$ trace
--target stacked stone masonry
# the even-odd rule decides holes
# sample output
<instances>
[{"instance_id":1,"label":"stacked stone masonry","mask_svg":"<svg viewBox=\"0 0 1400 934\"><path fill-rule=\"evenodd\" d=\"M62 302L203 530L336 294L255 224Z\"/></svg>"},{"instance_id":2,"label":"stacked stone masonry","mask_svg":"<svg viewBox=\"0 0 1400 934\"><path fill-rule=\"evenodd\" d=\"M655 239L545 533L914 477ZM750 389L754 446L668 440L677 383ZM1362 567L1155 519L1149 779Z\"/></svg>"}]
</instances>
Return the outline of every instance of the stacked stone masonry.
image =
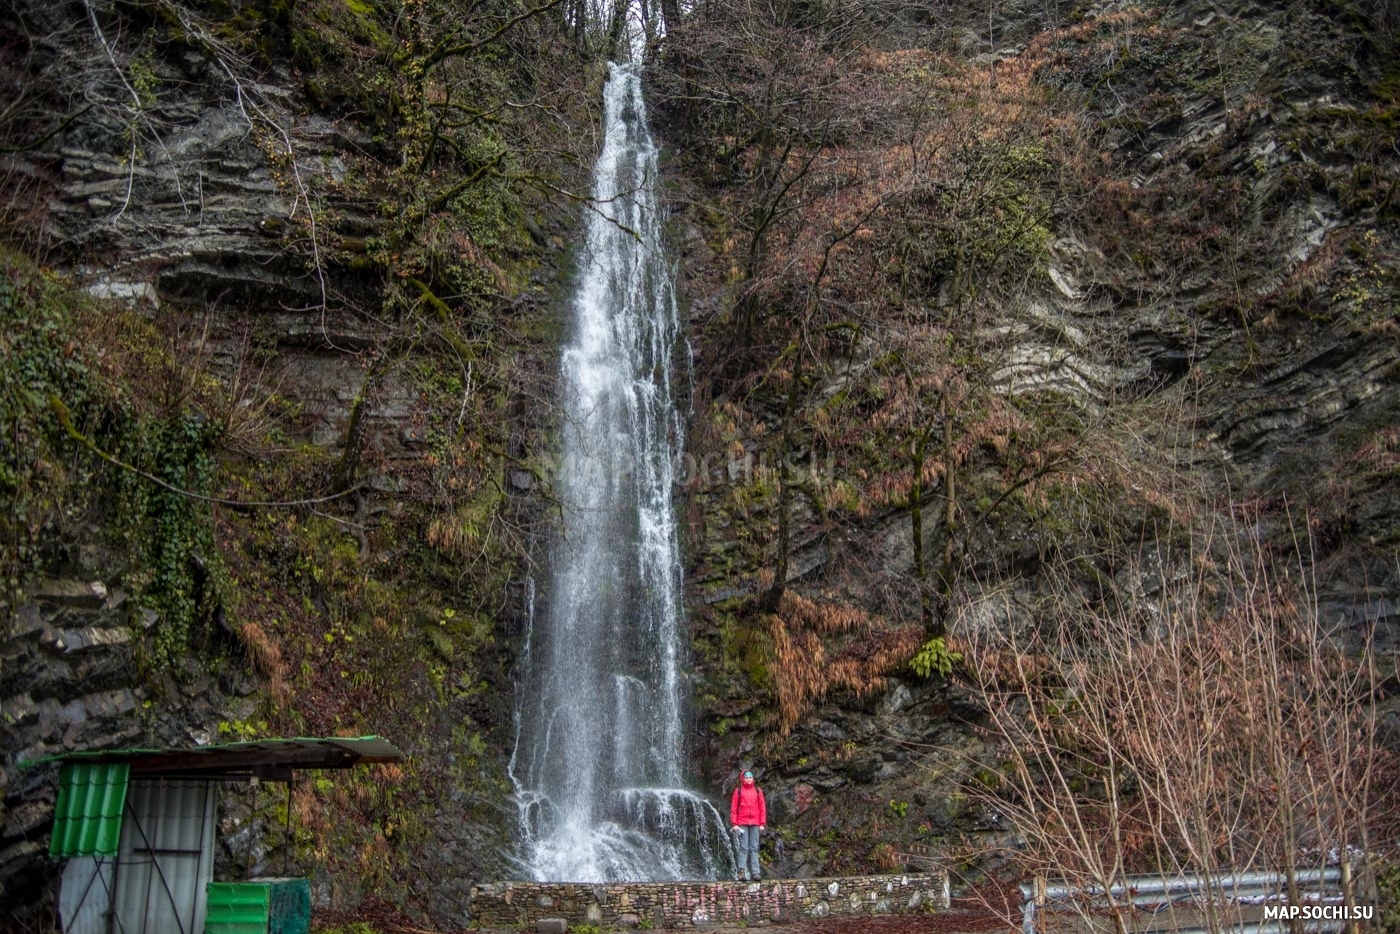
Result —
<instances>
[{"instance_id":1,"label":"stacked stone masonry","mask_svg":"<svg viewBox=\"0 0 1400 934\"><path fill-rule=\"evenodd\" d=\"M161 688L180 701L158 714L146 702L153 679L135 662L140 643L160 622L153 610L140 608L119 587L99 579L98 569L114 567L118 560L95 546L85 546L74 561L86 575L39 580L26 590L25 599L0 617L0 916L12 905L22 903L26 891L42 891L52 884L56 866L46 855L57 783L57 766L32 764L35 760L80 750L97 750L139 745L206 743L216 738L218 722L251 717L256 708L255 682L236 665L214 674L191 658L177 679L164 681Z\"/></svg>"},{"instance_id":2,"label":"stacked stone masonry","mask_svg":"<svg viewBox=\"0 0 1400 934\"><path fill-rule=\"evenodd\" d=\"M499 882L473 886L471 909L473 924L485 927L532 927L541 919L562 918L575 925L628 926L647 925L655 929L701 927L712 924L756 924L828 917L853 917L887 914L928 913L947 909L949 902L947 875L940 872L922 875L888 875L768 881L760 883L726 882L618 883L590 884Z\"/></svg>"}]
</instances>

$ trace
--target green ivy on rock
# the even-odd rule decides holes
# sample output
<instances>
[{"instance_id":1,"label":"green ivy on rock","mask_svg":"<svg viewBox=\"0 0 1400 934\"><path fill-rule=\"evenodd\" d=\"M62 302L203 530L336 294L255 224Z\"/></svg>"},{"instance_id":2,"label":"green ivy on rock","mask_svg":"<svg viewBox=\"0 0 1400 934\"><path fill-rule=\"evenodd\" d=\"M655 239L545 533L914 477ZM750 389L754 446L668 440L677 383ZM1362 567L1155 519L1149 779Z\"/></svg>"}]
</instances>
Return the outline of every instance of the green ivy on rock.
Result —
<instances>
[{"instance_id":1,"label":"green ivy on rock","mask_svg":"<svg viewBox=\"0 0 1400 934\"><path fill-rule=\"evenodd\" d=\"M136 473L107 465L68 432L80 432L101 450L181 490L207 495L214 485L217 426L183 404L160 410L138 404L149 391L134 381L151 377L144 365L164 363L152 329L128 312L98 305L63 278L40 269L18 254L0 252L0 440L0 496L10 505L0 516L0 611L17 604L29 580L44 573L49 560L87 524L101 519L120 548L120 565L108 569L131 592L138 607L156 612L146 660L151 676L177 669L190 649L197 622L219 606L226 591L225 576L214 545L211 515L207 503L160 488ZM123 368L124 355L140 361L141 367Z\"/></svg>"},{"instance_id":2,"label":"green ivy on rock","mask_svg":"<svg viewBox=\"0 0 1400 934\"><path fill-rule=\"evenodd\" d=\"M56 394L81 411L90 408L97 393L92 373L82 355L75 351L69 324L68 294L60 279L37 270L18 255L0 251L0 383L0 496L8 505L0 514L0 605L15 603L26 577L38 570L40 546L51 528L82 507L83 490L91 470L49 412L47 398Z\"/></svg>"},{"instance_id":3,"label":"green ivy on rock","mask_svg":"<svg viewBox=\"0 0 1400 934\"><path fill-rule=\"evenodd\" d=\"M121 471L115 479L118 535L136 569L125 579L140 606L156 612L149 662L157 669L174 670L189 648L197 622L220 604L225 584L214 541L209 504L160 488L131 472ZM180 489L207 496L213 487L215 463L212 457L218 430L200 414L185 410L162 417L151 416L118 418L112 430L111 446L120 458Z\"/></svg>"}]
</instances>

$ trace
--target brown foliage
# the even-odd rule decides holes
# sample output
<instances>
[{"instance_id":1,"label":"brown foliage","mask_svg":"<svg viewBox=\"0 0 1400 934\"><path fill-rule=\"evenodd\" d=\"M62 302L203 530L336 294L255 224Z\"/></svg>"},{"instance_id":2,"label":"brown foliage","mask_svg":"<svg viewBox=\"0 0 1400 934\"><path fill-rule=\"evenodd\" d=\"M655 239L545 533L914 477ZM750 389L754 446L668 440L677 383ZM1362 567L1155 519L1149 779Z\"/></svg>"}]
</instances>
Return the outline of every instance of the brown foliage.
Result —
<instances>
[{"instance_id":1,"label":"brown foliage","mask_svg":"<svg viewBox=\"0 0 1400 934\"><path fill-rule=\"evenodd\" d=\"M238 623L238 635L251 660L256 671L266 679L270 701L277 707L283 706L289 698L289 687L287 683L288 667L285 662L281 649L277 643L256 620L249 619Z\"/></svg>"},{"instance_id":2,"label":"brown foliage","mask_svg":"<svg viewBox=\"0 0 1400 934\"><path fill-rule=\"evenodd\" d=\"M816 602L789 590L784 596L779 612L793 625L824 634L857 630L872 631L873 622L866 612L858 608L840 604Z\"/></svg>"},{"instance_id":3,"label":"brown foliage","mask_svg":"<svg viewBox=\"0 0 1400 934\"><path fill-rule=\"evenodd\" d=\"M834 690L847 690L862 696L882 688L889 673L907 662L922 641L923 631L920 626L887 627L864 611L848 605L814 601L787 590L777 612L768 617L773 646L772 675L779 703L779 731L785 736L817 702ZM860 634L836 648L823 638L847 633Z\"/></svg>"}]
</instances>

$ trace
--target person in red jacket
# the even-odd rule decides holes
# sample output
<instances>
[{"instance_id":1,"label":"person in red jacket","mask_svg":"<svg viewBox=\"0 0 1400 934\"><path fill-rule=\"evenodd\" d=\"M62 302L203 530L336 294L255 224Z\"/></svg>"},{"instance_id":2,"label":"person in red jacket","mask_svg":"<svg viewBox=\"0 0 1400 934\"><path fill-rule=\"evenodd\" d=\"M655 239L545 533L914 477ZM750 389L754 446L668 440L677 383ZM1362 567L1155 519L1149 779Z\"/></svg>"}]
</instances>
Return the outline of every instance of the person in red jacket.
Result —
<instances>
[{"instance_id":1,"label":"person in red jacket","mask_svg":"<svg viewBox=\"0 0 1400 934\"><path fill-rule=\"evenodd\" d=\"M742 881L751 880L756 882L761 880L759 857L760 832L766 829L766 805L763 792L755 783L753 772L745 770L740 783L735 789L731 799L731 823L736 839L738 869L737 878Z\"/></svg>"}]
</instances>

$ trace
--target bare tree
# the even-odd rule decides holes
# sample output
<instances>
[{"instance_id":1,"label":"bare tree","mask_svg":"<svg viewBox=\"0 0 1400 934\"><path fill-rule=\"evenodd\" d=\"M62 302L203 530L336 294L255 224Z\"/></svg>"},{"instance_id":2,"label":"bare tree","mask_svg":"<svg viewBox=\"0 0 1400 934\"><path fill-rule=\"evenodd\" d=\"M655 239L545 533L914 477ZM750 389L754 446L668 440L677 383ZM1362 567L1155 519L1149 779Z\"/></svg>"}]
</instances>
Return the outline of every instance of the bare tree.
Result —
<instances>
[{"instance_id":1,"label":"bare tree","mask_svg":"<svg viewBox=\"0 0 1400 934\"><path fill-rule=\"evenodd\" d=\"M1279 562L1248 532L1257 517L1235 504L1237 521L1203 521L1186 549L1147 549L1116 576L1118 587L1087 586L1068 566L1049 569L1049 591L1028 627L978 628L966 618L955 628L968 660L971 685L987 711L988 732L1001 766L1000 781L979 785L978 797L1008 821L1024 844L1016 857L1023 870L1107 894L1107 918L1080 907L1094 926L1110 923L1118 934L1138 929L1142 920L1129 901L1111 895L1129 873L1153 872L1168 878L1267 869L1284 874L1290 901L1298 904L1300 870L1353 861L1396 842L1395 804L1385 794L1396 764L1378 741L1375 707L1386 679L1368 632L1327 624L1317 606L1306 546ZM1217 884L1198 903L1210 930L1241 922L1240 909ZM1348 900L1357 896L1350 872L1344 874Z\"/></svg>"},{"instance_id":2,"label":"bare tree","mask_svg":"<svg viewBox=\"0 0 1400 934\"><path fill-rule=\"evenodd\" d=\"M744 240L738 249L732 339L726 371L733 377L755 362L752 354L769 340L784 347L787 335L780 312L790 270L783 257L774 257L774 240L781 236L792 242L812 219L807 214L819 159L832 159L831 148L846 143L872 102L848 81L854 61L880 30L862 4L832 4L823 15L803 4L746 0L733 4L701 4L670 33L654 83L670 136L686 153L703 178L729 187L724 207ZM764 328L775 319L780 326L774 335Z\"/></svg>"}]
</instances>

